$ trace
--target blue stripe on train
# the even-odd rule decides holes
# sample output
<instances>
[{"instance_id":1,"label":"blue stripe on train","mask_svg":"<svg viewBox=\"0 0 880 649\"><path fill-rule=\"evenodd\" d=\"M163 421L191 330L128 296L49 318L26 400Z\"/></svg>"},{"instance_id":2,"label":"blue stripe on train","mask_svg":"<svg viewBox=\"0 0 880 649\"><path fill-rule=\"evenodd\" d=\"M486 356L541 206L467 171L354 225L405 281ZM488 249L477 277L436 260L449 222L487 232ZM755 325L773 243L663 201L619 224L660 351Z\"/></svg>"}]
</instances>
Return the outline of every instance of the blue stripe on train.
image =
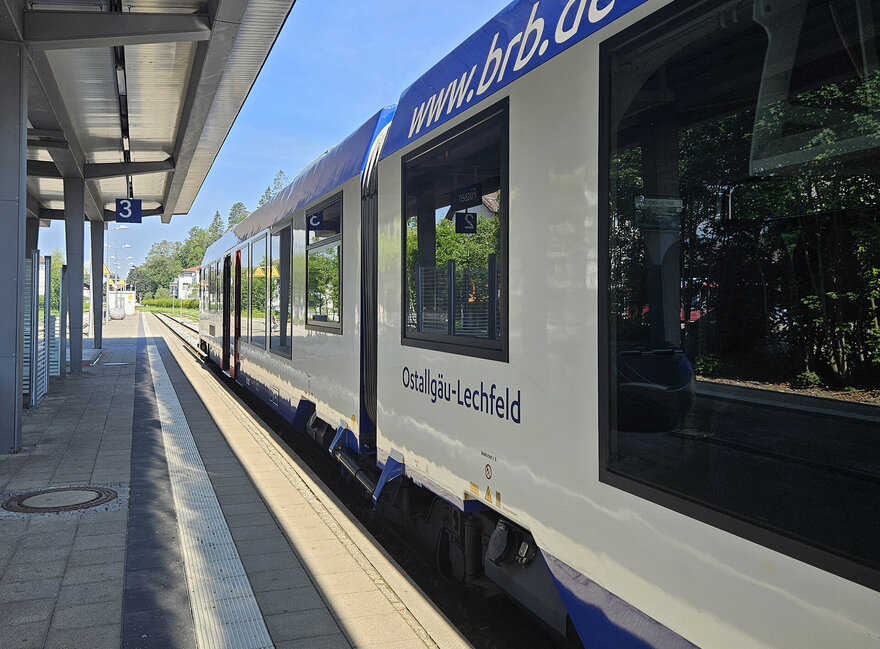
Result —
<instances>
[{"instance_id":1,"label":"blue stripe on train","mask_svg":"<svg viewBox=\"0 0 880 649\"><path fill-rule=\"evenodd\" d=\"M585 648L595 649L696 649L695 645L563 562L542 550L543 555L553 577L562 600Z\"/></svg>"}]
</instances>

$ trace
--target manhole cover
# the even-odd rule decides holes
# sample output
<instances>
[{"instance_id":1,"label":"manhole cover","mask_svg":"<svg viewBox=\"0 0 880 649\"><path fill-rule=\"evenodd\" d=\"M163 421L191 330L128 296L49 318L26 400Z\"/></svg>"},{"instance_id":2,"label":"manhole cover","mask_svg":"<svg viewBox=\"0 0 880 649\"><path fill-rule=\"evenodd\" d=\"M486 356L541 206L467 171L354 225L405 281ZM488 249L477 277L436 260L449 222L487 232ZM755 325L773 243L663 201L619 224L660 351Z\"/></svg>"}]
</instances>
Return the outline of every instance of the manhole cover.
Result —
<instances>
[{"instance_id":1,"label":"manhole cover","mask_svg":"<svg viewBox=\"0 0 880 649\"><path fill-rule=\"evenodd\" d=\"M91 508L108 502L117 497L117 493L111 489L100 487L62 487L28 492L14 496L6 500L2 506L8 511L24 513L51 513Z\"/></svg>"}]
</instances>

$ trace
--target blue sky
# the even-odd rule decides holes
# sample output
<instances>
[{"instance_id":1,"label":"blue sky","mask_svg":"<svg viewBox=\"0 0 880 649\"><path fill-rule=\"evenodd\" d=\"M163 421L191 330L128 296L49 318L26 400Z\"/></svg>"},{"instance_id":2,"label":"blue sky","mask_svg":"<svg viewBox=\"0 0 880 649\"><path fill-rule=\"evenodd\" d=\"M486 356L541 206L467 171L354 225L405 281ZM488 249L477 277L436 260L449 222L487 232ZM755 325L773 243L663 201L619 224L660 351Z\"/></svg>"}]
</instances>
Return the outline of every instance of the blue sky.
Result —
<instances>
[{"instance_id":1,"label":"blue sky","mask_svg":"<svg viewBox=\"0 0 880 649\"><path fill-rule=\"evenodd\" d=\"M251 211L280 168L291 179L322 152L335 145L380 108L397 102L399 93L508 4L511 0L447 0L437 3L412 0L298 0L188 214L174 217L170 225L161 224L159 217L151 217L123 232L110 232L112 245L131 245L122 252L140 265L153 243L162 239L182 241L192 226L207 226L216 210L225 219L233 202L242 201ZM41 228L39 246L44 255L55 248L64 249L64 223L55 221L50 229ZM89 237L86 231L86 259L89 259Z\"/></svg>"}]
</instances>

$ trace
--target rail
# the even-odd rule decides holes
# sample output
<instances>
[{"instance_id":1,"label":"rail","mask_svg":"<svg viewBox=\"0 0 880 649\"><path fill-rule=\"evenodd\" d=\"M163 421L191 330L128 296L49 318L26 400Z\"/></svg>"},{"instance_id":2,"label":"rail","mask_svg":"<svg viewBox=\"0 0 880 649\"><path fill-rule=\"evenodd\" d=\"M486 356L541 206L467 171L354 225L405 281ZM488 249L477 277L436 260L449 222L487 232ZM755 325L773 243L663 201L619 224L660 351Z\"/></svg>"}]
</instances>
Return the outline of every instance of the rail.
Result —
<instances>
[{"instance_id":1,"label":"rail","mask_svg":"<svg viewBox=\"0 0 880 649\"><path fill-rule=\"evenodd\" d=\"M198 329L174 317L164 313L153 313L153 315L186 344L189 351L201 359L205 357L200 348L199 343Z\"/></svg>"}]
</instances>

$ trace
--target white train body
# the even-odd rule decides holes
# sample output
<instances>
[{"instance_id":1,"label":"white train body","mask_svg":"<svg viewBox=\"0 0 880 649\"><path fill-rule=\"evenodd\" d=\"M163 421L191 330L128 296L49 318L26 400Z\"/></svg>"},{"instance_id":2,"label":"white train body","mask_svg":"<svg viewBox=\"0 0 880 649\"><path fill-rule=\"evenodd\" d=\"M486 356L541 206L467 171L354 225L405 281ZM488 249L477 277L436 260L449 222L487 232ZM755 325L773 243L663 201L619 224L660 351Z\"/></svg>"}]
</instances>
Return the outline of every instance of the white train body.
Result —
<instances>
[{"instance_id":1,"label":"white train body","mask_svg":"<svg viewBox=\"0 0 880 649\"><path fill-rule=\"evenodd\" d=\"M618 82L603 65L616 52L638 51L640 25L673 33L682 23L713 36L698 21L701 10L719 30L752 18L752 3L544 1L514 3L403 94L378 164L377 314L375 448L377 467L395 468L462 511L488 511L531 534L550 570L584 646L811 647L880 647L879 557L870 538L855 550L838 550L820 529L812 539L794 522L757 520L741 496L743 511L712 503L657 480L627 476L627 466L609 460L630 437L608 435L609 419L628 417L623 387L607 385L623 358L610 351L606 314L608 212L609 126L619 122L639 88L617 91L623 106L610 106L609 87ZM295 409L301 398L314 404L318 417L359 437L362 387L357 359L362 356L360 228L362 179L357 175L293 212L293 351L290 359L245 345L241 364L259 384L276 386ZM503 220L497 296L497 339L486 324L485 345L459 342L455 307L446 304L449 333L423 334L424 302L416 315L406 296L410 286L423 291L424 270L409 271L407 254L420 266L435 253L406 245L407 231L432 232L456 211L454 201L430 203L431 192L441 192L424 174L454 158L470 135L497 123L501 176L462 175L455 188L481 187L481 194L501 197L484 215ZM342 191L343 202L343 336L305 327L305 219L310 209ZM729 483L719 455L701 464L691 438L679 436L684 460L671 471L694 470L710 497L716 481ZM783 413L793 410L875 426L880 419L868 409L844 412L835 404L779 401L769 406ZM697 403L709 404L706 389L727 403L768 403L698 382ZM678 306L652 305L677 330L697 320ZM642 188L653 205L681 210L681 198ZM845 469L852 479L877 483L877 464ZM861 19L880 27L877 2L858 3ZM661 125L653 136L637 135L640 151L655 146L663 158ZM637 438L650 445L680 429L678 422ZM804 2L771 3L782 17L808 10ZM792 165L783 146L773 154L783 177ZM678 185L678 174L660 161L661 183ZM666 289L686 286L678 274L658 279ZM657 59L670 55L658 35L654 43ZM692 376L684 398L683 419L693 398ZM422 208L407 197L418 190L428 197ZM880 533L877 518L856 530ZM617 415L606 405L611 394L619 395ZM866 145L852 144L847 155L858 157ZM752 150L752 175L764 159ZM860 512L878 513L878 502L868 502ZM722 119L708 109L700 124ZM642 355L673 353L660 345ZM818 461L808 458L800 463L825 471ZM779 45L780 35L769 28L769 42ZM661 235L645 234L649 248ZM639 315L659 321L645 306Z\"/></svg>"}]
</instances>

